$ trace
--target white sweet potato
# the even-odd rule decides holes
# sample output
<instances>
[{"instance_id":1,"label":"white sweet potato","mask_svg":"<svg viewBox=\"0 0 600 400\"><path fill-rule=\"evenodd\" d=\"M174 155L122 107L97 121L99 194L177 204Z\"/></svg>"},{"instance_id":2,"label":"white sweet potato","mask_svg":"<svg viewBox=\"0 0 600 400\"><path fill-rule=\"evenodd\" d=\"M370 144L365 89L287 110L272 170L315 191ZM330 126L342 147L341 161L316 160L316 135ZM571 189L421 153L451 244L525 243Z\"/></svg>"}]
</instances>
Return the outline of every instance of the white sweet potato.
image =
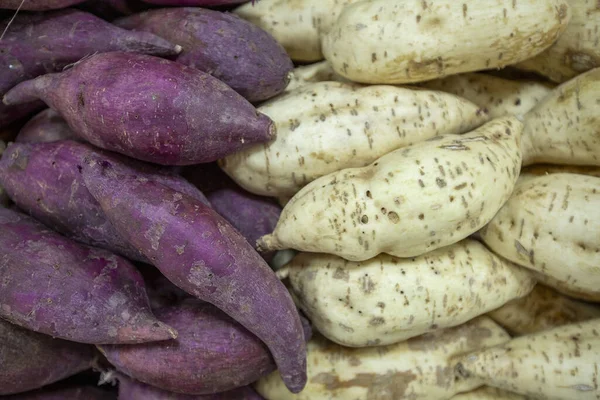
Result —
<instances>
[{"instance_id":1,"label":"white sweet potato","mask_svg":"<svg viewBox=\"0 0 600 400\"><path fill-rule=\"evenodd\" d=\"M329 339L344 346L355 347L393 344L431 331L459 325L517 298L527 295L534 286L534 281L527 270L499 258L477 241L466 239L460 242L431 252L415 258L398 258L383 254L363 262L351 262L333 255L318 253L300 253L281 271L287 273L296 302L319 331Z\"/></svg>"},{"instance_id":2,"label":"white sweet potato","mask_svg":"<svg viewBox=\"0 0 600 400\"><path fill-rule=\"evenodd\" d=\"M290 82L286 88L285 92L289 92L297 89L298 88L312 83L326 81L335 81L349 83L351 82L349 81L334 71L329 62L325 61L323 61L297 67L293 70Z\"/></svg>"},{"instance_id":3,"label":"white sweet potato","mask_svg":"<svg viewBox=\"0 0 600 400\"><path fill-rule=\"evenodd\" d=\"M538 333L515 338L501 345L481 350L459 357L456 367L457 378L474 377L481 378L485 384L536 398L552 400L576 399L581 400L597 400L600 396L598 377L600 366L600 318L581 323L566 325Z\"/></svg>"},{"instance_id":4,"label":"white sweet potato","mask_svg":"<svg viewBox=\"0 0 600 400\"><path fill-rule=\"evenodd\" d=\"M521 162L520 139L522 124L514 117L504 117L492 121L469 133L462 135L446 135L390 152L367 167L345 169L322 177L310 183L297 193L285 207L273 234L265 236L259 240L260 247L267 249L293 248L302 251L334 254L352 261L364 261L383 252L398 257L413 257L462 240L488 223L509 197L519 174Z\"/></svg>"},{"instance_id":5,"label":"white sweet potato","mask_svg":"<svg viewBox=\"0 0 600 400\"><path fill-rule=\"evenodd\" d=\"M358 0L261 0L257 2L247 3L235 9L234 13L270 33L286 50L292 60L306 62L319 61L323 59L320 40L322 35L327 32L338 16L344 6Z\"/></svg>"},{"instance_id":6,"label":"white sweet potato","mask_svg":"<svg viewBox=\"0 0 600 400\"><path fill-rule=\"evenodd\" d=\"M364 0L345 7L322 41L323 53L336 72L353 81L365 83L402 83L419 82L455 74L502 67L530 58L549 47L565 29L571 15L567 0L489 0L485 1L425 0Z\"/></svg>"},{"instance_id":7,"label":"white sweet potato","mask_svg":"<svg viewBox=\"0 0 600 400\"><path fill-rule=\"evenodd\" d=\"M220 166L241 186L252 193L268 196L292 196L308 183L322 176L346 168L366 166L391 151L444 134L458 134L470 131L487 121L487 114L477 106L468 101L451 94L427 90L414 90L387 85L366 86L336 82L319 82L305 86L262 105L258 110L272 119L276 123L277 137L272 141L231 154L220 161Z\"/></svg>"},{"instance_id":8,"label":"white sweet potato","mask_svg":"<svg viewBox=\"0 0 600 400\"><path fill-rule=\"evenodd\" d=\"M521 395L496 388L487 386L484 386L469 392L463 393L458 394L452 397L451 400L524 400L527 398Z\"/></svg>"},{"instance_id":9,"label":"white sweet potato","mask_svg":"<svg viewBox=\"0 0 600 400\"><path fill-rule=\"evenodd\" d=\"M461 326L431 333L393 345L357 349L347 348L333 343L317 334L308 343L308 382L304 390L295 396L286 389L277 371L259 380L256 385L257 391L268 400L329 400L333 399L406 400L441 400L451 398L454 394L475 389L483 383L478 379L454 377L453 365L448 362L453 356L506 342L510 337L505 331L487 317L480 317Z\"/></svg>"},{"instance_id":10,"label":"white sweet potato","mask_svg":"<svg viewBox=\"0 0 600 400\"><path fill-rule=\"evenodd\" d=\"M580 322L600 317L600 307L569 298L546 286L538 284L528 295L520 299L516 299L489 313L487 315L499 324L514 336L534 333L563 325Z\"/></svg>"},{"instance_id":11,"label":"white sweet potato","mask_svg":"<svg viewBox=\"0 0 600 400\"><path fill-rule=\"evenodd\" d=\"M437 90L457 95L470 101L486 110L491 118L500 117L506 115L521 115L526 113L551 92L552 86L541 82L521 80L510 80L482 73L464 73L422 83L418 86L432 90Z\"/></svg>"},{"instance_id":12,"label":"white sweet potato","mask_svg":"<svg viewBox=\"0 0 600 400\"><path fill-rule=\"evenodd\" d=\"M572 15L566 29L551 47L534 57L517 64L516 67L536 72L545 76L556 82L563 82L589 70L600 66L600 8L597 0L568 0Z\"/></svg>"},{"instance_id":13,"label":"white sweet potato","mask_svg":"<svg viewBox=\"0 0 600 400\"><path fill-rule=\"evenodd\" d=\"M525 115L522 144L523 158L523 165L542 163L576 165L587 165L600 166L600 136L598 132L598 116L600 112L600 68L596 68L558 86L535 107Z\"/></svg>"}]
</instances>

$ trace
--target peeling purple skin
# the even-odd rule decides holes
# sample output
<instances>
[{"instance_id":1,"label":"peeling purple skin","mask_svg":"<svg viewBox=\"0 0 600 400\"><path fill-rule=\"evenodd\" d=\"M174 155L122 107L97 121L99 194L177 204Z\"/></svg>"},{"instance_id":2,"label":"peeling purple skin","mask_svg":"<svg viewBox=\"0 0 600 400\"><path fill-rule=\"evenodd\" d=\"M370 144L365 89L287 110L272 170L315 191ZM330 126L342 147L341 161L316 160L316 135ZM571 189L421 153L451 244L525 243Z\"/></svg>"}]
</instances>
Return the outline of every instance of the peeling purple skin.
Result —
<instances>
[{"instance_id":1,"label":"peeling purple skin","mask_svg":"<svg viewBox=\"0 0 600 400\"><path fill-rule=\"evenodd\" d=\"M209 6L214 6L234 4L239 4L248 2L248 0L141 0L147 3L160 5L167 6L179 7L186 6L196 6L200 7Z\"/></svg>"},{"instance_id":2,"label":"peeling purple skin","mask_svg":"<svg viewBox=\"0 0 600 400\"><path fill-rule=\"evenodd\" d=\"M45 75L18 85L4 96L5 104L18 104L39 98L61 113L72 129L80 136L96 146L121 153L142 160L165 165L186 165L214 161L248 146L270 140L275 134L275 124L265 115L261 114L246 100L219 80L203 72L176 62L155 57L130 53L113 52L98 54L88 58L62 73Z\"/></svg>"},{"instance_id":3,"label":"peeling purple skin","mask_svg":"<svg viewBox=\"0 0 600 400\"><path fill-rule=\"evenodd\" d=\"M50 388L42 388L42 389L10 396L2 397L2 400L117 400L115 394L98 388L93 386L74 386L72 387Z\"/></svg>"},{"instance_id":4,"label":"peeling purple skin","mask_svg":"<svg viewBox=\"0 0 600 400\"><path fill-rule=\"evenodd\" d=\"M39 113L25 124L21 129L14 142L28 143L51 142L66 140L80 140L74 132L70 128L64 119L55 111L49 108Z\"/></svg>"},{"instance_id":5,"label":"peeling purple skin","mask_svg":"<svg viewBox=\"0 0 600 400\"><path fill-rule=\"evenodd\" d=\"M93 350L91 346L53 338L49 336L27 330L6 321L0 319L0 395L4 395L29 391L63 379L76 374L91 367L93 356Z\"/></svg>"},{"instance_id":6,"label":"peeling purple skin","mask_svg":"<svg viewBox=\"0 0 600 400\"><path fill-rule=\"evenodd\" d=\"M62 10L42 13L19 13L10 26L0 44L0 94L4 95L10 89L19 83L47 73L61 71L64 67L96 52L118 51L147 53L162 56L177 55L181 48L151 33L129 31L113 25L89 13L73 9ZM0 127L43 108L43 103L37 101L31 104L24 104L17 107L9 107L0 103ZM4 19L0 24L4 28L8 23L8 19ZM24 4L36 4L35 0L27 0Z\"/></svg>"},{"instance_id":7,"label":"peeling purple skin","mask_svg":"<svg viewBox=\"0 0 600 400\"><path fill-rule=\"evenodd\" d=\"M180 45L185 49L175 60L178 62L205 72L221 80L251 102L258 102L266 100L282 92L288 85L293 64L283 47L268 33L257 26L233 14L199 8L183 7L151 10L114 21L116 25L123 28L151 32Z\"/></svg>"},{"instance_id":8,"label":"peeling purple skin","mask_svg":"<svg viewBox=\"0 0 600 400\"><path fill-rule=\"evenodd\" d=\"M23 4L20 9L23 11L27 10L32 11L41 11L65 8L70 6L84 2L86 0L25 0L25 3L21 0L0 0L0 8L4 9L8 9L17 10L22 2Z\"/></svg>"},{"instance_id":9,"label":"peeling purple skin","mask_svg":"<svg viewBox=\"0 0 600 400\"><path fill-rule=\"evenodd\" d=\"M259 238L274 231L282 210L280 206L274 199L253 194L241 188L214 163L186 167L182 175L193 184L206 194L213 208L239 231L254 248ZM275 252L260 253L267 262L271 260Z\"/></svg>"},{"instance_id":10,"label":"peeling purple skin","mask_svg":"<svg viewBox=\"0 0 600 400\"><path fill-rule=\"evenodd\" d=\"M250 386L245 386L225 392L206 395L188 395L165 391L129 378L121 374L118 374L119 388L119 400L265 400Z\"/></svg>"},{"instance_id":11,"label":"peeling purple skin","mask_svg":"<svg viewBox=\"0 0 600 400\"><path fill-rule=\"evenodd\" d=\"M82 174L89 191L101 205L108 218L124 237L137 248L172 282L189 293L216 306L261 339L269 348L276 362L283 380L291 392L298 393L306 384L306 350L302 325L296 308L286 288L260 256L236 230L213 210L195 199L153 182L144 182L129 175L118 166L95 158L89 158L82 167Z\"/></svg>"},{"instance_id":12,"label":"peeling purple skin","mask_svg":"<svg viewBox=\"0 0 600 400\"><path fill-rule=\"evenodd\" d=\"M53 229L75 240L96 247L104 248L133 260L145 262L149 262L139 251L124 240L107 218L98 203L88 191L78 168L84 158L91 154L113 163L122 165L131 172L166 185L173 189L187 194L209 205L208 201L198 189L181 177L160 169L155 166L129 159L115 153L106 152L87 144L70 141L60 141L48 143L14 143L8 146L0 160L0 184L9 196L22 210Z\"/></svg>"},{"instance_id":13,"label":"peeling purple skin","mask_svg":"<svg viewBox=\"0 0 600 400\"><path fill-rule=\"evenodd\" d=\"M275 370L275 365L268 349L263 342L213 305L191 298L175 306L161 308L154 311L157 318L175 328L179 334L177 340L151 344L99 346L100 351L104 354L108 361L120 371L144 383L169 391L186 394L206 394L222 392L250 384Z\"/></svg>"},{"instance_id":14,"label":"peeling purple skin","mask_svg":"<svg viewBox=\"0 0 600 400\"><path fill-rule=\"evenodd\" d=\"M83 343L100 344L140 343L171 339L177 336L176 331L156 319L151 311L142 276L128 261L107 251L81 245L50 230L30 217L9 209L0 208L0 248L2 252L0 259L0 317L28 329L55 337Z\"/></svg>"}]
</instances>

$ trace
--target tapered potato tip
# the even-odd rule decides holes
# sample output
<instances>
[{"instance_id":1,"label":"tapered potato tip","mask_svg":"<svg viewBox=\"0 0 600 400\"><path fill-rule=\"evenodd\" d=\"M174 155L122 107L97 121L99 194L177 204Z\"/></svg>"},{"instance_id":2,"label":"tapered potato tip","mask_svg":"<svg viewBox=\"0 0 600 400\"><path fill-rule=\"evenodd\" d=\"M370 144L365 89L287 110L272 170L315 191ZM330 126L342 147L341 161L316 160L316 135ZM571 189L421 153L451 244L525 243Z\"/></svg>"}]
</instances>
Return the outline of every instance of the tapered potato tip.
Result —
<instances>
[{"instance_id":1,"label":"tapered potato tip","mask_svg":"<svg viewBox=\"0 0 600 400\"><path fill-rule=\"evenodd\" d=\"M262 237L258 239L256 244L256 248L258 252L264 252L277 250L281 250L286 249L279 242L273 234L262 236Z\"/></svg>"},{"instance_id":2,"label":"tapered potato tip","mask_svg":"<svg viewBox=\"0 0 600 400\"><path fill-rule=\"evenodd\" d=\"M178 336L178 332L173 328L150 315L147 315L140 318L140 320L119 330L116 343L121 344L129 344L144 343L168 340L176 339Z\"/></svg>"}]
</instances>

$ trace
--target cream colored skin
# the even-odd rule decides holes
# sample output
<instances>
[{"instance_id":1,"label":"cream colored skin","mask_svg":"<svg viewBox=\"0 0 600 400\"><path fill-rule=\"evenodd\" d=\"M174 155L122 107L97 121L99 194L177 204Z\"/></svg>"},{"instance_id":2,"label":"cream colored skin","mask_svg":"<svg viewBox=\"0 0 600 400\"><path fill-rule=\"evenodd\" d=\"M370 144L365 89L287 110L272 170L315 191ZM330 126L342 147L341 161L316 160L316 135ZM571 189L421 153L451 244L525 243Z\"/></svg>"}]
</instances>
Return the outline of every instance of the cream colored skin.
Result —
<instances>
[{"instance_id":1,"label":"cream colored skin","mask_svg":"<svg viewBox=\"0 0 600 400\"><path fill-rule=\"evenodd\" d=\"M294 68L289 84L286 88L285 92L289 92L312 83L327 81L335 81L348 83L352 83L335 72L327 60Z\"/></svg>"},{"instance_id":2,"label":"cream colored skin","mask_svg":"<svg viewBox=\"0 0 600 400\"><path fill-rule=\"evenodd\" d=\"M403 257L418 256L462 240L485 225L509 197L520 170L520 134L523 126L514 116L494 120L467 134L461 135L446 135L388 153L367 167L344 169L313 181L296 194L284 208L274 233L259 239L259 246L266 249L292 248L302 251L334 254L352 261L363 261L382 253Z\"/></svg>"},{"instance_id":3,"label":"cream colored skin","mask_svg":"<svg viewBox=\"0 0 600 400\"><path fill-rule=\"evenodd\" d=\"M273 119L277 128L277 137L268 143L258 145L230 155L219 161L222 169L241 186L252 193L267 196L292 196L308 183L322 176L346 168L366 166L391 151L443 134L457 134L470 131L488 120L487 114L477 106L454 95L430 90L414 90L387 85L367 86L348 84L337 82L318 82L303 87L260 106L257 110Z\"/></svg>"},{"instance_id":4,"label":"cream colored skin","mask_svg":"<svg viewBox=\"0 0 600 400\"><path fill-rule=\"evenodd\" d=\"M451 357L485 347L503 343L511 338L496 324L484 316L457 327L439 331L393 345L359 349L347 348L333 343L317 334L307 344L307 359L308 379L306 387L298 394L292 394L285 387L276 371L258 381L255 387L260 394L268 400L343 400L347 399L386 400L437 400L448 399L457 393L474 389L482 384L477 378L455 379L452 365L448 361Z\"/></svg>"},{"instance_id":5,"label":"cream colored skin","mask_svg":"<svg viewBox=\"0 0 600 400\"><path fill-rule=\"evenodd\" d=\"M527 399L527 397L511 392L488 386L484 386L469 392L461 393L452 397L451 400L523 400Z\"/></svg>"},{"instance_id":6,"label":"cream colored skin","mask_svg":"<svg viewBox=\"0 0 600 400\"><path fill-rule=\"evenodd\" d=\"M268 32L284 47L291 59L295 61L308 62L319 61L323 59L320 40L322 35L328 31L335 21L344 6L357 0L261 0L254 3L247 3L237 8L232 12L242 18L247 20Z\"/></svg>"},{"instance_id":7,"label":"cream colored skin","mask_svg":"<svg viewBox=\"0 0 600 400\"><path fill-rule=\"evenodd\" d=\"M528 271L496 256L476 240L466 239L458 243L445 247L415 258L398 258L383 254L363 262L351 262L333 255L318 253L300 253L285 267L297 303L320 333L336 343L351 347L358 347L393 344L431 331L459 325L517 298L527 295L532 289L535 283Z\"/></svg>"},{"instance_id":8,"label":"cream colored skin","mask_svg":"<svg viewBox=\"0 0 600 400\"><path fill-rule=\"evenodd\" d=\"M499 255L516 263L550 277L572 290L600 296L600 178L585 175L556 173L551 175L520 178L511 197L485 228L479 234L487 246Z\"/></svg>"},{"instance_id":9,"label":"cream colored skin","mask_svg":"<svg viewBox=\"0 0 600 400\"><path fill-rule=\"evenodd\" d=\"M563 400L597 400L600 395L600 389L598 385L600 365L600 318L581 323L566 325L534 334L518 337L504 344L475 352L458 358L457 377L475 376L481 378L485 384L536 398Z\"/></svg>"},{"instance_id":10,"label":"cream colored skin","mask_svg":"<svg viewBox=\"0 0 600 400\"><path fill-rule=\"evenodd\" d=\"M418 86L429 89L443 91L462 97L487 110L490 117L495 118L507 115L521 115L527 113L541 100L550 93L552 89L549 85L533 81L525 81L509 80L482 73L464 73L422 83Z\"/></svg>"},{"instance_id":11,"label":"cream colored skin","mask_svg":"<svg viewBox=\"0 0 600 400\"><path fill-rule=\"evenodd\" d=\"M534 57L516 65L516 67L536 72L545 76L556 82L561 83L589 70L600 66L600 11L597 0L569 0L572 16L566 29L551 47Z\"/></svg>"},{"instance_id":12,"label":"cream colored skin","mask_svg":"<svg viewBox=\"0 0 600 400\"><path fill-rule=\"evenodd\" d=\"M483 2L447 0L364 0L346 7L322 41L323 53L336 72L353 81L365 83L405 83L426 81L454 74L497 68L525 60L539 53L551 45L565 29L571 15L567 0L488 0Z\"/></svg>"},{"instance_id":13,"label":"cream colored skin","mask_svg":"<svg viewBox=\"0 0 600 400\"><path fill-rule=\"evenodd\" d=\"M598 117L600 113L600 67L579 76L559 86L548 96L525 116L523 138L523 165L542 163L577 165L591 165L600 166L600 136L598 132Z\"/></svg>"},{"instance_id":14,"label":"cream colored skin","mask_svg":"<svg viewBox=\"0 0 600 400\"><path fill-rule=\"evenodd\" d=\"M546 286L538 284L529 295L512 301L487 314L514 336L535 333L563 325L580 322L600 317L600 306L596 306L569 298Z\"/></svg>"},{"instance_id":15,"label":"cream colored skin","mask_svg":"<svg viewBox=\"0 0 600 400\"><path fill-rule=\"evenodd\" d=\"M532 270L535 279L539 282L551 287L563 294L572 298L582 300L589 302L600 302L600 293L597 291L591 291L581 290L574 288L571 284L562 282L547 275L542 274Z\"/></svg>"}]
</instances>

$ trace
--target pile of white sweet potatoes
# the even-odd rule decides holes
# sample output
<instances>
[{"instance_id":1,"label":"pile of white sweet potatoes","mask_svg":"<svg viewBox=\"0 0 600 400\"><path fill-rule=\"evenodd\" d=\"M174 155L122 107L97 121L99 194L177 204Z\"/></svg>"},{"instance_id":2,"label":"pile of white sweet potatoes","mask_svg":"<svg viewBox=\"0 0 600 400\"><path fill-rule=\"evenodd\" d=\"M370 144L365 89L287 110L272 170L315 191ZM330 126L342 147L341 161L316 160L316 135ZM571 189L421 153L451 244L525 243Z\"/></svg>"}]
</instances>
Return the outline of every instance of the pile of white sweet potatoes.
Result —
<instances>
[{"instance_id":1,"label":"pile of white sweet potatoes","mask_svg":"<svg viewBox=\"0 0 600 400\"><path fill-rule=\"evenodd\" d=\"M375 400L600 399L600 4L594 0L266 0L241 4L242 0L1 0L0 61L0 399L243 400Z\"/></svg>"}]
</instances>

